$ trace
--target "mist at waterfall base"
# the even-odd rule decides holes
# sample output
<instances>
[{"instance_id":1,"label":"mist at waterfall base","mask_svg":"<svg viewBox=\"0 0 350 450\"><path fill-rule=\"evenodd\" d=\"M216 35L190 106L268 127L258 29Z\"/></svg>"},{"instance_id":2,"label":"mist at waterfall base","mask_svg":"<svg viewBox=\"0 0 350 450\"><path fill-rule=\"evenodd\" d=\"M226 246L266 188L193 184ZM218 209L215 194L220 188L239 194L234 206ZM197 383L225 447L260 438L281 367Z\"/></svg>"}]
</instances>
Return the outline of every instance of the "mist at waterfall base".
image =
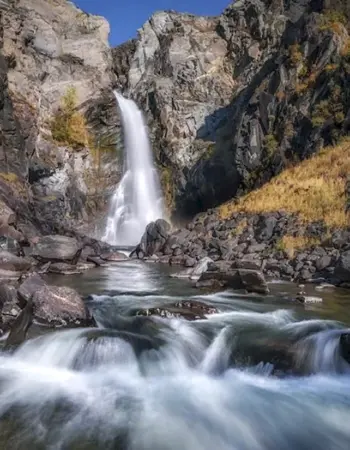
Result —
<instances>
[{"instance_id":1,"label":"mist at waterfall base","mask_svg":"<svg viewBox=\"0 0 350 450\"><path fill-rule=\"evenodd\" d=\"M147 128L142 113L134 102L115 92L116 99L121 113L124 139L124 174L116 189L112 199L105 232L103 240L114 245L135 245L139 242L148 223L163 217L163 208L162 195L158 175L153 162L152 152L148 137Z\"/></svg>"},{"instance_id":2,"label":"mist at waterfall base","mask_svg":"<svg viewBox=\"0 0 350 450\"><path fill-rule=\"evenodd\" d=\"M339 322L308 317L303 308L293 308L275 296L264 298L225 292L218 294L199 295L186 281L169 278L163 268L134 261L127 261L108 268L98 269L93 280L90 275L61 279L63 284L82 288L82 293L97 292L86 301L98 324L98 328L65 330L44 334L26 342L12 354L0 352L0 448L15 450L67 449L112 450L344 450L349 449L350 429L350 367L341 354L339 342L340 334L350 331ZM215 306L219 313L191 322L178 318L134 316L137 310L169 304L188 299ZM281 357L274 360L268 353L277 349Z\"/></svg>"}]
</instances>

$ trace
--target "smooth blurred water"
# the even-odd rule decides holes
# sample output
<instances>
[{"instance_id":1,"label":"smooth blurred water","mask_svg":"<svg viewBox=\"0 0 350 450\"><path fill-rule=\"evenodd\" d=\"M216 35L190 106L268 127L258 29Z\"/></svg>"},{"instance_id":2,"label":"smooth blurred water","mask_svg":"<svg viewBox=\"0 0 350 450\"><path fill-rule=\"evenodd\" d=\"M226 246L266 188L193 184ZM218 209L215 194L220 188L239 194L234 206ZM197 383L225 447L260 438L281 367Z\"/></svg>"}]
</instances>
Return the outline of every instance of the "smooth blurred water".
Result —
<instances>
[{"instance_id":1,"label":"smooth blurred water","mask_svg":"<svg viewBox=\"0 0 350 450\"><path fill-rule=\"evenodd\" d=\"M158 175L153 162L152 151L149 142L147 128L142 113L134 102L115 92L116 97L121 113L124 136L124 147L125 151L124 174L113 195L103 240L114 245L135 245L139 242L147 224L163 217L163 202Z\"/></svg>"},{"instance_id":2,"label":"smooth blurred water","mask_svg":"<svg viewBox=\"0 0 350 450\"><path fill-rule=\"evenodd\" d=\"M77 287L83 295L94 294L87 301L99 324L99 328L59 331L29 340L12 354L0 354L0 448L25 450L56 449L195 450L345 450L349 448L350 430L350 366L342 356L339 340L342 333L348 333L349 297L345 292L322 291L324 303L310 310L290 300L297 288L291 285L272 285L273 294L265 297L229 292L210 294L196 290L190 282L169 277L168 268L134 261L128 261L73 277L51 277L49 281ZM217 313L190 323L183 319L135 316L137 309L168 305L188 298L217 307Z\"/></svg>"}]
</instances>

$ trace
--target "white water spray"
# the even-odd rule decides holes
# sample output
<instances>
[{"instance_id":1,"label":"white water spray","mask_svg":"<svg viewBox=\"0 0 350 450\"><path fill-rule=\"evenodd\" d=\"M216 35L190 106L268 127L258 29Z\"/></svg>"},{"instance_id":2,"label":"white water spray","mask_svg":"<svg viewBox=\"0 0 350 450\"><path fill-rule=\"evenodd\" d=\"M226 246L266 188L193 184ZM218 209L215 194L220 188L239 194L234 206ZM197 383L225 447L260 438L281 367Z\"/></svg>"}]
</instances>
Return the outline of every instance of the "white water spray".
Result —
<instances>
[{"instance_id":1,"label":"white water spray","mask_svg":"<svg viewBox=\"0 0 350 450\"><path fill-rule=\"evenodd\" d=\"M134 245L138 243L148 223L163 217L163 202L158 175L153 163L152 153L145 124L142 113L134 102L115 92L116 98L121 112L124 135L124 146L125 152L124 175L113 196L112 200L105 233L103 240L113 245Z\"/></svg>"}]
</instances>

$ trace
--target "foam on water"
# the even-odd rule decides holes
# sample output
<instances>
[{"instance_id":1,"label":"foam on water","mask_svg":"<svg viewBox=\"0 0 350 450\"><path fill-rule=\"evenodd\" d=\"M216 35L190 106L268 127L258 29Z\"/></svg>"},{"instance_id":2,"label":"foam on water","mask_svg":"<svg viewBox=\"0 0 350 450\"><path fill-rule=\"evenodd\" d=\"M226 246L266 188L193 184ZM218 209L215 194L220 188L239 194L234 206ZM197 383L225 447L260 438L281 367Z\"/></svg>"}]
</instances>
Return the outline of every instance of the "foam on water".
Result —
<instances>
[{"instance_id":1,"label":"foam on water","mask_svg":"<svg viewBox=\"0 0 350 450\"><path fill-rule=\"evenodd\" d=\"M177 319L150 319L158 330L157 336L164 344L143 351L137 356L137 341L128 342L119 335L120 331L87 329L58 332L26 342L12 355L0 357L0 423L1 427L0 444L7 427L11 430L11 448L20 449L50 448L55 449L79 448L145 450L233 450L347 449L350 436L350 405L349 376L340 374L339 365L349 367L339 354L339 330L336 323L319 321L298 321L287 311L277 311L272 313L235 312L214 315L211 319L192 323ZM304 348L316 374L311 376L281 379L271 377L273 365L261 363L239 370L232 363L232 351L235 351L236 339L252 327L264 327L267 334L277 330L283 335L302 336L296 346ZM315 345L309 345L309 340L315 340ZM330 364L324 364L320 355Z\"/></svg>"}]
</instances>

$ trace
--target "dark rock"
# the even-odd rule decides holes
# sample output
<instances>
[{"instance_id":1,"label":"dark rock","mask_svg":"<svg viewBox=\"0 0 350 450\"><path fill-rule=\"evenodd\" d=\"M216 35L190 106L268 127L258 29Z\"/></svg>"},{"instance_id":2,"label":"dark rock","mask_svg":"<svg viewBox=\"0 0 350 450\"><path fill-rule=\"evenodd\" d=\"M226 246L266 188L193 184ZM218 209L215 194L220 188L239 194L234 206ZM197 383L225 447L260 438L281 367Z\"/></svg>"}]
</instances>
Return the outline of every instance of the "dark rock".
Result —
<instances>
[{"instance_id":1,"label":"dark rock","mask_svg":"<svg viewBox=\"0 0 350 450\"><path fill-rule=\"evenodd\" d=\"M0 269L7 271L19 272L20 273L28 271L34 265L32 260L28 258L19 257L11 253L1 249L0 254Z\"/></svg>"},{"instance_id":2,"label":"dark rock","mask_svg":"<svg viewBox=\"0 0 350 450\"><path fill-rule=\"evenodd\" d=\"M194 267L196 263L196 259L190 257L186 257L185 259L184 266L189 268Z\"/></svg>"},{"instance_id":3,"label":"dark rock","mask_svg":"<svg viewBox=\"0 0 350 450\"><path fill-rule=\"evenodd\" d=\"M258 242L262 242L270 240L272 238L274 231L274 229L277 223L277 219L273 216L265 217L264 216L260 218L260 219L257 226L257 230L255 234L255 236Z\"/></svg>"},{"instance_id":4,"label":"dark rock","mask_svg":"<svg viewBox=\"0 0 350 450\"><path fill-rule=\"evenodd\" d=\"M1 318L0 325L2 331L6 331L20 313L21 309L17 295L17 290L14 286L6 284L0 284L0 314Z\"/></svg>"},{"instance_id":5,"label":"dark rock","mask_svg":"<svg viewBox=\"0 0 350 450\"><path fill-rule=\"evenodd\" d=\"M175 248L173 252L173 256L178 256L183 254L182 250L180 249L182 248L177 248L179 247Z\"/></svg>"},{"instance_id":6,"label":"dark rock","mask_svg":"<svg viewBox=\"0 0 350 450\"><path fill-rule=\"evenodd\" d=\"M244 269L237 269L239 270L223 271L224 272L216 271L208 271L203 273L198 281L200 282L213 279L218 281L227 287L238 290L243 289L249 292L253 292L265 294L269 292L265 279L262 273L257 271Z\"/></svg>"},{"instance_id":7,"label":"dark rock","mask_svg":"<svg viewBox=\"0 0 350 450\"><path fill-rule=\"evenodd\" d=\"M23 309L11 325L10 329L10 333L6 341L5 347L8 348L16 347L24 342L26 338L27 332L31 325L33 320L33 307L32 300L29 300Z\"/></svg>"},{"instance_id":8,"label":"dark rock","mask_svg":"<svg viewBox=\"0 0 350 450\"><path fill-rule=\"evenodd\" d=\"M217 313L216 308L197 301L183 301L173 304L159 307L155 308L150 308L145 310L141 310L137 311L137 315L148 316L156 315L165 318L182 318L193 321L199 319L205 319L207 314L212 314Z\"/></svg>"},{"instance_id":9,"label":"dark rock","mask_svg":"<svg viewBox=\"0 0 350 450\"><path fill-rule=\"evenodd\" d=\"M59 274L64 275L71 275L78 274L82 273L82 270L77 267L79 266L65 263L51 263L48 272L51 273Z\"/></svg>"},{"instance_id":10,"label":"dark rock","mask_svg":"<svg viewBox=\"0 0 350 450\"><path fill-rule=\"evenodd\" d=\"M231 268L234 269L243 269L260 270L261 266L261 264L259 264L259 262L247 259L242 259L240 260L236 260L236 261L232 263Z\"/></svg>"},{"instance_id":11,"label":"dark rock","mask_svg":"<svg viewBox=\"0 0 350 450\"><path fill-rule=\"evenodd\" d=\"M331 257L326 255L327 256L323 256L316 260L316 267L317 271L322 271L331 265L332 261L332 259Z\"/></svg>"},{"instance_id":12,"label":"dark rock","mask_svg":"<svg viewBox=\"0 0 350 450\"><path fill-rule=\"evenodd\" d=\"M178 255L180 256L174 256L170 258L169 263L171 265L183 265L184 261L184 256L182 255Z\"/></svg>"},{"instance_id":13,"label":"dark rock","mask_svg":"<svg viewBox=\"0 0 350 450\"><path fill-rule=\"evenodd\" d=\"M111 262L115 262L129 260L129 259L124 253L118 252L111 252L109 253L104 253L100 255L100 258L106 261Z\"/></svg>"},{"instance_id":14,"label":"dark rock","mask_svg":"<svg viewBox=\"0 0 350 450\"><path fill-rule=\"evenodd\" d=\"M57 236L46 236L39 238L32 251L31 256L40 261L41 262L53 261L58 262L68 262L72 264L76 264L80 256L82 250L82 246L77 239L70 237L55 235Z\"/></svg>"},{"instance_id":15,"label":"dark rock","mask_svg":"<svg viewBox=\"0 0 350 450\"><path fill-rule=\"evenodd\" d=\"M342 282L350 282L350 250L341 254L341 255L335 267L335 270L334 275Z\"/></svg>"},{"instance_id":16,"label":"dark rock","mask_svg":"<svg viewBox=\"0 0 350 450\"><path fill-rule=\"evenodd\" d=\"M108 266L108 262L97 256L87 256L87 261L90 262L94 263L96 266L101 267ZM140 259L142 259L141 257Z\"/></svg>"},{"instance_id":17,"label":"dark rock","mask_svg":"<svg viewBox=\"0 0 350 450\"><path fill-rule=\"evenodd\" d=\"M33 274L22 283L19 288L17 292L18 297L21 302L23 308L31 299L34 293L38 291L42 288L46 286L46 282L44 280L41 276L37 274Z\"/></svg>"},{"instance_id":18,"label":"dark rock","mask_svg":"<svg viewBox=\"0 0 350 450\"><path fill-rule=\"evenodd\" d=\"M139 251L137 253L143 252L144 256L151 256L156 253L160 252L164 248L169 236L169 232L172 227L166 221L162 219L158 219L156 222L152 222L147 225L144 235L142 236L140 244L138 246Z\"/></svg>"},{"instance_id":19,"label":"dark rock","mask_svg":"<svg viewBox=\"0 0 350 450\"><path fill-rule=\"evenodd\" d=\"M225 285L225 283L220 281L216 279L210 279L206 280L198 280L196 283L196 288L208 290L213 291L218 291L222 289Z\"/></svg>"}]
</instances>

